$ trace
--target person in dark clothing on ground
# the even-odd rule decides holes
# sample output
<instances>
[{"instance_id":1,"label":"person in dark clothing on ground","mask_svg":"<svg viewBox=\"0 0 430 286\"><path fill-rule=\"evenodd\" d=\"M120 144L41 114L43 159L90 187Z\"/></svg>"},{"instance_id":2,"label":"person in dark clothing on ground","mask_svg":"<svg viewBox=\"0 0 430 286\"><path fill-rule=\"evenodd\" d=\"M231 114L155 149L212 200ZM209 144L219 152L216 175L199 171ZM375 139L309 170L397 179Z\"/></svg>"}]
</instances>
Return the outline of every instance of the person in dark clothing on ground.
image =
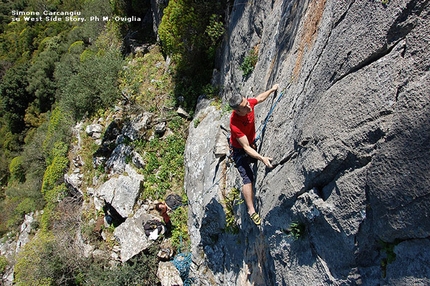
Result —
<instances>
[{"instance_id":1,"label":"person in dark clothing on ground","mask_svg":"<svg viewBox=\"0 0 430 286\"><path fill-rule=\"evenodd\" d=\"M166 227L166 235L168 235L171 233L172 225L168 211L170 211L170 209L166 203L162 202L157 202L155 206L155 208L159 213L162 217Z\"/></svg>"}]
</instances>

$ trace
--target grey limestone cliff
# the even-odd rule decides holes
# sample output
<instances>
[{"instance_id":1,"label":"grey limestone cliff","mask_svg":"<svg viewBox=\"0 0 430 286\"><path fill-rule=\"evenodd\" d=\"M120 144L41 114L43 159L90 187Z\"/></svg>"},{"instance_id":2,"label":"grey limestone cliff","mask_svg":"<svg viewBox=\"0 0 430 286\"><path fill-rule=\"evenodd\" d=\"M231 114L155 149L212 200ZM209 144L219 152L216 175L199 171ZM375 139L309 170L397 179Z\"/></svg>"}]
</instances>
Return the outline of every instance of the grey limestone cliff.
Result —
<instances>
[{"instance_id":1,"label":"grey limestone cliff","mask_svg":"<svg viewBox=\"0 0 430 286\"><path fill-rule=\"evenodd\" d=\"M244 203L233 206L233 215L238 226L238 233L232 233L227 230L225 199L234 188L241 188L238 173L226 158L215 156L216 138L223 137L221 125L228 128L230 115L204 99L200 101L195 117L199 124L191 123L185 156L186 173L185 186L189 199L189 225L192 243L193 265L191 275L197 285L430 285L430 25L428 0L309 0L303 1L277 0L273 1L234 1L230 6L228 27L218 67L218 83L222 88L221 96L225 100L235 93L251 97L279 83L279 91L256 108L257 128L266 122L259 143L259 153L273 158L274 168L269 170L260 161L255 167L256 207L262 218L262 225L258 228L249 220ZM258 61L252 73L245 78L240 66L250 49L258 50ZM297 239L287 233L293 222L304 226L304 233ZM265 122L271 108L273 112Z\"/></svg>"}]
</instances>

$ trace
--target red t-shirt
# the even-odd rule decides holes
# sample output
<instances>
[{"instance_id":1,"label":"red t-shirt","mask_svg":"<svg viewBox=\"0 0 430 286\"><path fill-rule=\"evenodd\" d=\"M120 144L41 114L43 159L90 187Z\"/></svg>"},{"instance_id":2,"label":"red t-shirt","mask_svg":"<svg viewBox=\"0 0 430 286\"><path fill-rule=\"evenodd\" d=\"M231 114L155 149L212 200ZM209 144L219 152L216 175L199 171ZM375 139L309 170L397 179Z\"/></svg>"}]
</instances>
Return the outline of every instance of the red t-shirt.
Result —
<instances>
[{"instance_id":1,"label":"red t-shirt","mask_svg":"<svg viewBox=\"0 0 430 286\"><path fill-rule=\"evenodd\" d=\"M236 148L242 148L242 147L237 140L237 138L240 138L246 135L250 145L254 143L255 137L255 122L254 107L257 103L257 99L253 98L249 98L248 101L252 110L251 112L244 116L237 115L235 111L233 111L230 120L230 126L231 134L230 141L232 146Z\"/></svg>"}]
</instances>

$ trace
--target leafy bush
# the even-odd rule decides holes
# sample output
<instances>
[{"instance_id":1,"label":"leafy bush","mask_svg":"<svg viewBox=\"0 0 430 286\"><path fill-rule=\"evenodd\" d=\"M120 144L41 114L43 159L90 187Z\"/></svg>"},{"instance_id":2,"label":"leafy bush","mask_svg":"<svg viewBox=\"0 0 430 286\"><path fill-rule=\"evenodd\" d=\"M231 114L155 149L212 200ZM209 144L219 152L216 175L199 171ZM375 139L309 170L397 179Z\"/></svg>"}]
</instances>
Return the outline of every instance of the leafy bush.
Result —
<instances>
[{"instance_id":1,"label":"leafy bush","mask_svg":"<svg viewBox=\"0 0 430 286\"><path fill-rule=\"evenodd\" d=\"M22 222L25 214L32 212L38 209L41 209L44 205L43 198L39 188L32 188L27 181L24 183L17 183L9 184L5 190L6 198L2 202L1 207L2 211L0 217L0 224L5 224L8 228L12 229L20 225Z\"/></svg>"},{"instance_id":2,"label":"leafy bush","mask_svg":"<svg viewBox=\"0 0 430 286\"><path fill-rule=\"evenodd\" d=\"M209 36L211 44L208 49L208 53L210 58L212 58L215 56L215 52L218 44L221 38L225 32L224 24L221 20L221 16L216 14L212 14L210 18L209 24L206 28L206 29L205 33Z\"/></svg>"},{"instance_id":3,"label":"leafy bush","mask_svg":"<svg viewBox=\"0 0 430 286\"><path fill-rule=\"evenodd\" d=\"M243 76L246 77L250 75L253 71L256 64L258 60L258 51L255 49L251 49L245 57L241 65L241 69L243 73Z\"/></svg>"},{"instance_id":4,"label":"leafy bush","mask_svg":"<svg viewBox=\"0 0 430 286\"><path fill-rule=\"evenodd\" d=\"M15 212L19 213L22 217L23 216L36 210L37 208L37 206L35 200L31 199L33 198L28 198L23 199L18 205L15 210Z\"/></svg>"},{"instance_id":5,"label":"leafy bush","mask_svg":"<svg viewBox=\"0 0 430 286\"><path fill-rule=\"evenodd\" d=\"M143 198L160 199L164 197L167 191L173 189L181 189L184 174L183 159L183 154L185 147L185 138L180 134L176 134L170 136L165 139L155 138L148 142L146 149L145 159L147 162L143 171L145 177Z\"/></svg>"},{"instance_id":6,"label":"leafy bush","mask_svg":"<svg viewBox=\"0 0 430 286\"><path fill-rule=\"evenodd\" d=\"M396 254L394 250L395 248L402 240L398 239L396 239L392 242L387 242L380 240L379 242L381 249L382 258L380 264L381 265L382 277L385 278L386 276L386 272L388 264L390 264L394 262L396 258Z\"/></svg>"},{"instance_id":7,"label":"leafy bush","mask_svg":"<svg viewBox=\"0 0 430 286\"><path fill-rule=\"evenodd\" d=\"M19 217L16 213L16 208L19 203L19 199L16 197L12 198L8 198L5 200L1 202L2 211L0 215L0 220L2 223L2 228L4 228L3 232L5 232L9 229L14 229L19 226L19 225L22 221L21 217Z\"/></svg>"},{"instance_id":8,"label":"leafy bush","mask_svg":"<svg viewBox=\"0 0 430 286\"><path fill-rule=\"evenodd\" d=\"M244 201L240 199L240 190L237 188L232 188L231 190L224 199L223 202L225 206L226 224L226 231L233 234L237 234L239 232L239 228L236 222L235 213L235 207L243 202Z\"/></svg>"},{"instance_id":9,"label":"leafy bush","mask_svg":"<svg viewBox=\"0 0 430 286\"><path fill-rule=\"evenodd\" d=\"M69 142L71 135L70 127L72 126L73 122L70 114L67 109L63 109L59 107L54 108L49 116L49 122L43 142L42 149L46 157L46 164L50 165L54 156L65 156L67 153L67 147L64 143L60 148L59 142Z\"/></svg>"},{"instance_id":10,"label":"leafy bush","mask_svg":"<svg viewBox=\"0 0 430 286\"><path fill-rule=\"evenodd\" d=\"M190 246L190 240L189 236L187 223L188 217L188 209L185 205L181 207L176 209L171 215L171 219L173 227L172 230L172 236L171 238L172 246L181 251L188 250Z\"/></svg>"},{"instance_id":11,"label":"leafy bush","mask_svg":"<svg viewBox=\"0 0 430 286\"><path fill-rule=\"evenodd\" d=\"M88 269L89 261L75 248L69 244L58 241L52 233L43 231L38 233L31 241L24 246L18 254L15 267L15 275L16 285L76 285L75 280L79 273Z\"/></svg>"},{"instance_id":12,"label":"leafy bush","mask_svg":"<svg viewBox=\"0 0 430 286\"><path fill-rule=\"evenodd\" d=\"M51 285L52 280L48 277L52 277L58 269L55 265L53 257L54 245L54 240L52 235L44 233L40 233L25 245L17 255L15 267L15 278L17 285L36 285L36 283L40 283L40 285Z\"/></svg>"},{"instance_id":13,"label":"leafy bush","mask_svg":"<svg viewBox=\"0 0 430 286\"><path fill-rule=\"evenodd\" d=\"M68 147L65 143L61 142L57 142L54 146L54 148L51 152L52 159L50 163L47 168L43 177L42 189L42 193L46 196L48 195L48 191L52 190L61 180L65 171L68 166L69 160L68 162L67 153ZM57 198L50 197L46 199L48 200L56 199Z\"/></svg>"},{"instance_id":14,"label":"leafy bush","mask_svg":"<svg viewBox=\"0 0 430 286\"><path fill-rule=\"evenodd\" d=\"M22 156L17 156L11 160L9 167L9 171L11 176L11 180L13 181L24 182L25 178L25 173L23 164L23 160Z\"/></svg>"},{"instance_id":15,"label":"leafy bush","mask_svg":"<svg viewBox=\"0 0 430 286\"><path fill-rule=\"evenodd\" d=\"M283 231L286 233L286 234L291 236L296 239L299 239L303 237L305 233L305 226L303 223L297 222L292 222L289 228Z\"/></svg>"},{"instance_id":16,"label":"leafy bush","mask_svg":"<svg viewBox=\"0 0 430 286\"><path fill-rule=\"evenodd\" d=\"M127 285L146 285L150 286L154 285L158 285L159 281L156 274L158 269L157 246L153 245L144 253L137 255L125 263L116 267L112 267L108 265L107 261L101 261L94 263L92 263L88 270L82 272L80 276L83 281L85 281L85 285L104 285L108 286ZM109 267L109 271L105 270Z\"/></svg>"}]
</instances>

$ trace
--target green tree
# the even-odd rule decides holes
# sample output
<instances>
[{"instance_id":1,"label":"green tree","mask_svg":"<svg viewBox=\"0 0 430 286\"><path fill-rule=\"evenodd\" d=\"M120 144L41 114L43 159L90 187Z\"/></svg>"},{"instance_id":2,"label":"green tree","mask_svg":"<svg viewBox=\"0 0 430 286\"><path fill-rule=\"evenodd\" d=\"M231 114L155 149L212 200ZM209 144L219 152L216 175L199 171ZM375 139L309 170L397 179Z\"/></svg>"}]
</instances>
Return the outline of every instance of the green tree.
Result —
<instances>
[{"instance_id":1,"label":"green tree","mask_svg":"<svg viewBox=\"0 0 430 286\"><path fill-rule=\"evenodd\" d=\"M84 17L99 16L104 16L111 17L113 13L112 12L113 7L117 1L101 0L93 0L91 1L87 1L83 4L82 13ZM106 22L101 21L92 22L88 21L83 23L79 27L80 31L82 40L87 41L86 39L96 39L106 28ZM115 13L115 15L123 15L120 13Z\"/></svg>"},{"instance_id":2,"label":"green tree","mask_svg":"<svg viewBox=\"0 0 430 286\"><path fill-rule=\"evenodd\" d=\"M27 89L28 93L34 94L36 100L35 104L41 113L49 110L54 102L55 96L56 84L54 80L54 76L55 64L60 60L60 56L62 53L63 45L61 42L61 37L54 37L52 38L47 38L43 45L43 49L34 60L28 71L28 79L29 83Z\"/></svg>"},{"instance_id":3,"label":"green tree","mask_svg":"<svg viewBox=\"0 0 430 286\"><path fill-rule=\"evenodd\" d=\"M23 43L27 41L21 40L21 33L28 27L28 23L24 21L15 22L9 23L6 27L4 32L0 36L0 56L2 60L6 62L13 63L17 62L23 55L28 50L23 50ZM23 34L24 38L27 38L28 34L24 32ZM27 52L27 57L29 54Z\"/></svg>"},{"instance_id":4,"label":"green tree","mask_svg":"<svg viewBox=\"0 0 430 286\"><path fill-rule=\"evenodd\" d=\"M106 51L100 50L95 55L91 56L79 64L77 74L70 70L66 71L67 67L56 75L64 78L64 74L72 74L67 82L63 82L64 85L59 94L59 100L63 107L72 111L75 118L81 118L85 116L94 114L98 109L110 107L116 100L119 96L117 77L123 62L121 55L117 51L111 50Z\"/></svg>"},{"instance_id":5,"label":"green tree","mask_svg":"<svg viewBox=\"0 0 430 286\"><path fill-rule=\"evenodd\" d=\"M23 163L23 157L21 156L17 156L11 160L11 162L9 166L9 170L11 175L11 179L15 181L22 182L24 182L25 178L25 173Z\"/></svg>"},{"instance_id":6,"label":"green tree","mask_svg":"<svg viewBox=\"0 0 430 286\"><path fill-rule=\"evenodd\" d=\"M175 70L176 76L176 88L175 93L178 95L186 95L186 107L193 108L196 101L197 96L201 94L203 88L210 80L212 72L215 48L218 43L223 31L222 19L223 7L225 7L225 1L210 1L202 0L198 1L186 0L171 0L166 8L158 31L161 43L166 54L170 55L174 59L176 66Z\"/></svg>"},{"instance_id":7,"label":"green tree","mask_svg":"<svg viewBox=\"0 0 430 286\"><path fill-rule=\"evenodd\" d=\"M32 180L34 185L40 192L41 180L42 177L46 168L46 159L47 155L45 150L44 152L44 143L46 139L47 130L48 126L48 122L44 122L44 123L32 132L31 135L28 135L27 142L23 147L22 155L23 161L23 165L25 168L26 180Z\"/></svg>"},{"instance_id":8,"label":"green tree","mask_svg":"<svg viewBox=\"0 0 430 286\"><path fill-rule=\"evenodd\" d=\"M27 0L2 0L4 1L0 1L0 33L3 33L7 24L11 21L11 16L10 14L12 10L19 10L21 11L25 9Z\"/></svg>"},{"instance_id":9,"label":"green tree","mask_svg":"<svg viewBox=\"0 0 430 286\"><path fill-rule=\"evenodd\" d=\"M182 56L184 56L186 52L191 52L193 48L195 48L194 44L197 40L199 35L199 19L194 8L191 4L192 1L182 0L169 1L169 4L163 12L164 13L162 21L159 27L159 34L162 45L166 53L175 57L176 60L180 61Z\"/></svg>"},{"instance_id":10,"label":"green tree","mask_svg":"<svg viewBox=\"0 0 430 286\"><path fill-rule=\"evenodd\" d=\"M27 74L28 64L22 64L21 65L17 65L9 69L4 76L0 85L1 101L1 107L0 115L4 117L7 125L12 133L21 133L25 128L25 124L24 120L25 112L29 104L33 101L34 97L26 89L28 85Z\"/></svg>"}]
</instances>

